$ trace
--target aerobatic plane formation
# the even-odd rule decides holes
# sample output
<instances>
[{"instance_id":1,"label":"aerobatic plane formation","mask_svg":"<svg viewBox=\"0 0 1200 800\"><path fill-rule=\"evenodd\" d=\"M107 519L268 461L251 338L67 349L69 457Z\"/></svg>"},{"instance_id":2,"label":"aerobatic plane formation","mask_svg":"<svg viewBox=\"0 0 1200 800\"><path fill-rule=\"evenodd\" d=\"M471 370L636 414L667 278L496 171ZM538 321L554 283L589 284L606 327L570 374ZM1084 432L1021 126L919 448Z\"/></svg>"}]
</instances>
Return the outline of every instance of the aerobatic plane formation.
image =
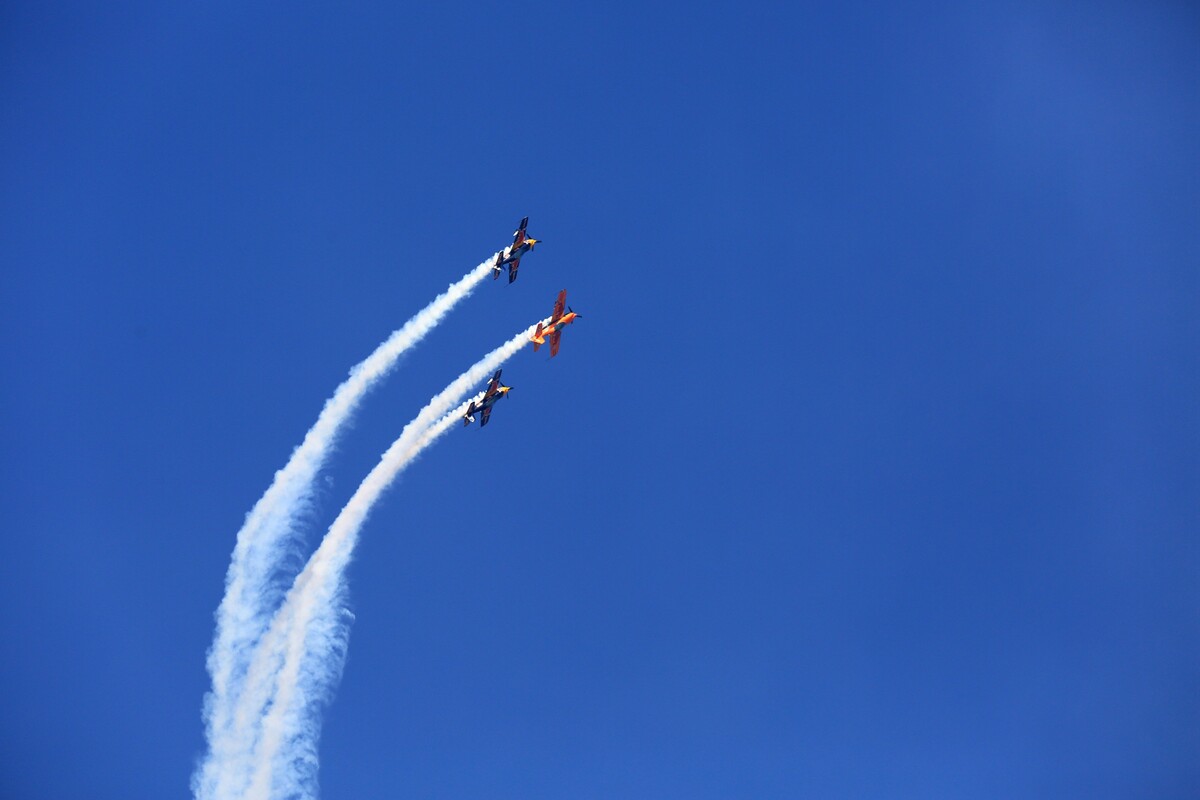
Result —
<instances>
[{"instance_id":1,"label":"aerobatic plane formation","mask_svg":"<svg viewBox=\"0 0 1200 800\"><path fill-rule=\"evenodd\" d=\"M547 321L538 324L531 340L535 352L549 339L551 357L558 355L563 327L582 317L566 305L566 289L559 292L551 315ZM524 217L513 235L513 242L497 253L492 267L494 279L498 278L503 267L508 270L510 284L515 282L521 259L526 253L531 252L540 240L528 237L526 231L529 218ZM471 401L463 418L464 427L474 421L478 415L481 428L487 425L495 403L510 392L512 387L500 383L501 370L498 369L488 382L482 397L477 401Z\"/></svg>"}]
</instances>

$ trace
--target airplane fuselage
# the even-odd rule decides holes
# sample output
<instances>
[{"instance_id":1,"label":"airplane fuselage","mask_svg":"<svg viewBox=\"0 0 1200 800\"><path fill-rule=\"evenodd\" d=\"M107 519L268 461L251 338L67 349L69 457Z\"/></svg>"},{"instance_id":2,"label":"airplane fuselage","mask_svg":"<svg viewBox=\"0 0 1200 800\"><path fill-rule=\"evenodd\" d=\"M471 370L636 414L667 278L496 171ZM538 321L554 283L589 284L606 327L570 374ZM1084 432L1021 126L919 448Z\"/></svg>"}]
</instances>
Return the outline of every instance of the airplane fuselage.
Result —
<instances>
[{"instance_id":1,"label":"airplane fuselage","mask_svg":"<svg viewBox=\"0 0 1200 800\"><path fill-rule=\"evenodd\" d=\"M507 264L519 259L527 252L532 249L532 245L527 241L515 247L509 246L504 249L501 254L501 258L499 265Z\"/></svg>"},{"instance_id":2,"label":"airplane fuselage","mask_svg":"<svg viewBox=\"0 0 1200 800\"><path fill-rule=\"evenodd\" d=\"M464 424L469 424L475 419L477 415L492 407L501 398L505 396L511 387L501 386L496 392L489 396L486 396L478 402L473 402L468 406L468 410L464 416Z\"/></svg>"},{"instance_id":3,"label":"airplane fuselage","mask_svg":"<svg viewBox=\"0 0 1200 800\"><path fill-rule=\"evenodd\" d=\"M535 339L540 344L545 337L562 328L574 322L577 316L574 311L564 315L557 321L543 328L540 332L540 336Z\"/></svg>"},{"instance_id":4,"label":"airplane fuselage","mask_svg":"<svg viewBox=\"0 0 1200 800\"><path fill-rule=\"evenodd\" d=\"M479 403L475 405L475 411L478 412L490 407L494 406L497 401L505 395L501 392L497 392L490 397L486 398Z\"/></svg>"}]
</instances>

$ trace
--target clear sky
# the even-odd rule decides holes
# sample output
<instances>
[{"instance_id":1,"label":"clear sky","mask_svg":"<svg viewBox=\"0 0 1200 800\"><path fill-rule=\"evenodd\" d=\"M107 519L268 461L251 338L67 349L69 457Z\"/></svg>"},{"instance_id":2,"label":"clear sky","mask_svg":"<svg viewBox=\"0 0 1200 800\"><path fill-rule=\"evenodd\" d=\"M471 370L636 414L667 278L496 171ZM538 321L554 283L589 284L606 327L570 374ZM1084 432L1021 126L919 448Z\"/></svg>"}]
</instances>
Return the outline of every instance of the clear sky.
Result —
<instances>
[{"instance_id":1,"label":"clear sky","mask_svg":"<svg viewBox=\"0 0 1200 800\"><path fill-rule=\"evenodd\" d=\"M547 312L559 288L585 318L565 332L560 357L521 352L503 370L512 390L485 429L454 430L403 477L368 522L349 578L355 620L346 671L323 730L321 779L324 797L549 798L1200 797L1200 14L1190 2L642 4L638 3L85 4L6 3L0 14L0 282L3 380L0 449L5 552L0 561L0 797L182 798L203 744L204 661L236 529L349 368L450 282L505 244L522 215L543 241L513 284L486 282L369 398L322 480L312 546L380 454L425 401L480 356Z\"/></svg>"}]
</instances>

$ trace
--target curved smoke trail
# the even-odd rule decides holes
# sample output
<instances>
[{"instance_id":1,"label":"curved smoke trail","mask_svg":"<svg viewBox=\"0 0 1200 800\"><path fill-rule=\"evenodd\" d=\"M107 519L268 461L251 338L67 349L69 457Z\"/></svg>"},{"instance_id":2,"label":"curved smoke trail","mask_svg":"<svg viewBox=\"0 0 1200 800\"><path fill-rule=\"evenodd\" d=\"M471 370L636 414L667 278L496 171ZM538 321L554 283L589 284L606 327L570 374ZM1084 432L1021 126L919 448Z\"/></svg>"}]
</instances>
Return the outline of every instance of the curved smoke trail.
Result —
<instances>
[{"instance_id":1,"label":"curved smoke trail","mask_svg":"<svg viewBox=\"0 0 1200 800\"><path fill-rule=\"evenodd\" d=\"M204 713L208 751L193 777L192 788L197 800L213 800L225 796L219 791L226 760L238 756L226 747L236 732L230 729L253 652L283 594L282 568L290 556L298 555L298 520L311 505L315 477L327 459L345 422L351 417L364 395L393 368L401 355L422 340L458 302L465 298L490 272L495 255L468 272L384 341L372 354L352 369L349 377L335 390L302 442L247 517L239 533L226 578L226 592L216 613L217 629L207 662L213 688L205 698Z\"/></svg>"},{"instance_id":2,"label":"curved smoke trail","mask_svg":"<svg viewBox=\"0 0 1200 800\"><path fill-rule=\"evenodd\" d=\"M529 327L476 363L435 397L411 421L354 493L293 585L256 654L237 715L243 736L234 744L242 755L225 785L232 796L261 800L274 796L315 797L320 711L340 677L348 634L348 615L344 610L344 572L370 510L394 479L424 450L461 418L468 404L462 397L528 342L537 325Z\"/></svg>"}]
</instances>

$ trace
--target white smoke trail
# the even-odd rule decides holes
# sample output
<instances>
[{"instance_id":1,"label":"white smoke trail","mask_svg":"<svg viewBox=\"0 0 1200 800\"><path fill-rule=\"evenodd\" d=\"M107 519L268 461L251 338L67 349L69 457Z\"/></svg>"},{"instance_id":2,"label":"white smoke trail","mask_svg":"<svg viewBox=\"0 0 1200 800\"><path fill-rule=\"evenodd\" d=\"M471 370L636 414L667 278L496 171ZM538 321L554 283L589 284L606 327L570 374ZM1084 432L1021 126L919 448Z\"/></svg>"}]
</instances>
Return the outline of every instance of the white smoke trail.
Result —
<instances>
[{"instance_id":1,"label":"white smoke trail","mask_svg":"<svg viewBox=\"0 0 1200 800\"><path fill-rule=\"evenodd\" d=\"M272 797L315 797L320 712L341 675L348 634L348 612L344 612L344 571L351 557L360 530L370 510L392 481L427 447L463 417L469 401L462 401L456 409L450 410L471 389L527 343L537 325L531 326L483 358L436 396L411 421L354 493L297 579L271 625L252 666L238 716L247 731L262 730L259 738L246 737L238 744L253 752L248 788L241 774L231 786L233 796L262 800ZM262 722L256 726L250 718L256 714Z\"/></svg>"},{"instance_id":2,"label":"white smoke trail","mask_svg":"<svg viewBox=\"0 0 1200 800\"><path fill-rule=\"evenodd\" d=\"M226 761L238 755L230 746L242 732L231 730L236 706L252 655L283 595L284 565L299 557L298 520L310 508L315 477L328 457L344 424L352 415L366 392L392 369L400 356L420 341L490 273L495 255L463 276L384 341L372 354L352 369L348 378L335 390L301 444L248 515L239 533L227 575L225 594L216 613L217 629L207 662L213 685L203 704L209 750L192 779L192 791L198 800L224 799L221 776L227 771Z\"/></svg>"}]
</instances>

